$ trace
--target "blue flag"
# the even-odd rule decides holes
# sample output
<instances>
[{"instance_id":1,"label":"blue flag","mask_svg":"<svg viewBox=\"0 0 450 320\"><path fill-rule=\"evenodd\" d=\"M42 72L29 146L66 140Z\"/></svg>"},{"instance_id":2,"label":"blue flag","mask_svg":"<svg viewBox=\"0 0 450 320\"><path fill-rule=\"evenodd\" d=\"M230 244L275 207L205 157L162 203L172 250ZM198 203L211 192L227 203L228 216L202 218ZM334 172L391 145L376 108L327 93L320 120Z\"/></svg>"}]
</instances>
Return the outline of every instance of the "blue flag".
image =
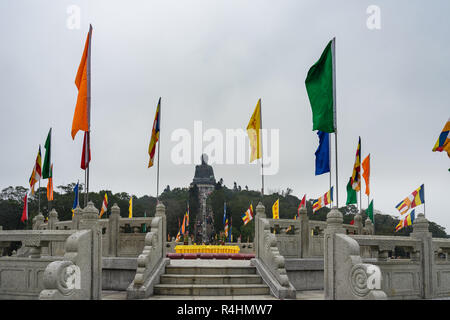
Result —
<instances>
[{"instance_id":1,"label":"blue flag","mask_svg":"<svg viewBox=\"0 0 450 320\"><path fill-rule=\"evenodd\" d=\"M325 173L330 172L330 156L329 133L324 132L320 131L316 131L319 138L319 145L315 153L316 157L315 170L315 175L320 175Z\"/></svg>"},{"instance_id":2,"label":"blue flag","mask_svg":"<svg viewBox=\"0 0 450 320\"><path fill-rule=\"evenodd\" d=\"M72 212L78 205L78 192L79 184L78 182L74 189L75 197L73 205Z\"/></svg>"},{"instance_id":3,"label":"blue flag","mask_svg":"<svg viewBox=\"0 0 450 320\"><path fill-rule=\"evenodd\" d=\"M224 202L224 213L223 220L223 224L225 227L226 219L226 202Z\"/></svg>"}]
</instances>

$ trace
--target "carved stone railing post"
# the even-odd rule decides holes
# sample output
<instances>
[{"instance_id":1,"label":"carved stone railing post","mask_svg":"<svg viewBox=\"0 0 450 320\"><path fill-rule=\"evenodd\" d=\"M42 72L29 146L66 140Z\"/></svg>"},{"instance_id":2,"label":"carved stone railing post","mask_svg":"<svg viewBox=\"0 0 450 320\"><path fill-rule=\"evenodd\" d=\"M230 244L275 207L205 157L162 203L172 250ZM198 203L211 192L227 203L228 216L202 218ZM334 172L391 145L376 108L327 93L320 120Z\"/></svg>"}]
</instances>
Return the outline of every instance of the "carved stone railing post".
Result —
<instances>
[{"instance_id":1,"label":"carved stone railing post","mask_svg":"<svg viewBox=\"0 0 450 320\"><path fill-rule=\"evenodd\" d=\"M159 202L156 206L155 218L156 217L161 217L162 221L162 227L161 234L162 238L160 244L162 247L162 256L165 257L166 255L167 247L166 249L167 231L167 221L165 211L165 207L163 203Z\"/></svg>"},{"instance_id":2,"label":"carved stone railing post","mask_svg":"<svg viewBox=\"0 0 450 320\"><path fill-rule=\"evenodd\" d=\"M111 209L111 213L109 217L109 255L115 257L119 256L118 255L118 241L120 229L119 225L120 215L120 209L116 203L115 202L113 206Z\"/></svg>"},{"instance_id":3,"label":"carved stone railing post","mask_svg":"<svg viewBox=\"0 0 450 320\"><path fill-rule=\"evenodd\" d=\"M386 294L380 290L381 286L381 271L378 266L363 263L360 254L360 248L357 241L346 235L343 226L343 217L339 210L334 206L327 216L327 227L324 233L324 297L329 300L368 299L386 299ZM371 277L375 274L376 278L375 286L372 286Z\"/></svg>"},{"instance_id":4,"label":"carved stone railing post","mask_svg":"<svg viewBox=\"0 0 450 320\"><path fill-rule=\"evenodd\" d=\"M354 226L357 227L357 231L359 235L362 235L363 233L363 228L362 217L360 213L359 212L355 215L354 220Z\"/></svg>"},{"instance_id":5,"label":"carved stone railing post","mask_svg":"<svg viewBox=\"0 0 450 320\"><path fill-rule=\"evenodd\" d=\"M309 242L310 238L309 223L309 218L307 215L307 211L306 207L302 207L299 211L300 231L301 246L299 247L301 248L300 257L303 258L309 257Z\"/></svg>"},{"instance_id":6,"label":"carved stone railing post","mask_svg":"<svg viewBox=\"0 0 450 320\"><path fill-rule=\"evenodd\" d=\"M93 250L95 250L94 255L92 271L92 279L93 291L96 295L100 291L100 296L94 296L93 299L96 300L101 299L102 273L102 246L101 229L98 218L99 212L98 210L90 200L87 205L83 210L79 224L79 230L87 229L92 230L93 238Z\"/></svg>"},{"instance_id":7,"label":"carved stone railing post","mask_svg":"<svg viewBox=\"0 0 450 320\"><path fill-rule=\"evenodd\" d=\"M423 213L419 213L417 217L413 223L413 232L409 235L412 237L421 240L421 252L420 259L422 270L423 298L427 299L435 296L436 290L437 281L435 269L434 249L433 248L432 235L429 231L429 222L425 217Z\"/></svg>"},{"instance_id":8,"label":"carved stone railing post","mask_svg":"<svg viewBox=\"0 0 450 320\"><path fill-rule=\"evenodd\" d=\"M57 211L53 208L50 212L49 214L48 223L48 230L56 230L56 224L59 220L58 219L58 215ZM54 250L53 247L54 247L52 243L50 241L48 248L48 253L50 256L53 255Z\"/></svg>"},{"instance_id":9,"label":"carved stone railing post","mask_svg":"<svg viewBox=\"0 0 450 320\"><path fill-rule=\"evenodd\" d=\"M32 229L34 230L38 230L40 226L44 223L44 216L39 211L38 215L35 216L32 221L33 221L33 224Z\"/></svg>"},{"instance_id":10,"label":"carved stone railing post","mask_svg":"<svg viewBox=\"0 0 450 320\"><path fill-rule=\"evenodd\" d=\"M74 209L74 212L72 218L72 230L78 230L79 228L79 224L83 211L79 205Z\"/></svg>"},{"instance_id":11,"label":"carved stone railing post","mask_svg":"<svg viewBox=\"0 0 450 320\"><path fill-rule=\"evenodd\" d=\"M261 230L263 230L260 226L261 222L261 218L266 218L265 209L264 205L260 202L259 202L256 208L255 223L255 241L254 239L255 245L255 257L258 258L260 257L260 244L262 244L263 239L263 235L261 234Z\"/></svg>"},{"instance_id":12,"label":"carved stone railing post","mask_svg":"<svg viewBox=\"0 0 450 320\"><path fill-rule=\"evenodd\" d=\"M372 222L370 218L368 217L365 222L364 232L367 235L373 235L374 233L374 227Z\"/></svg>"}]
</instances>

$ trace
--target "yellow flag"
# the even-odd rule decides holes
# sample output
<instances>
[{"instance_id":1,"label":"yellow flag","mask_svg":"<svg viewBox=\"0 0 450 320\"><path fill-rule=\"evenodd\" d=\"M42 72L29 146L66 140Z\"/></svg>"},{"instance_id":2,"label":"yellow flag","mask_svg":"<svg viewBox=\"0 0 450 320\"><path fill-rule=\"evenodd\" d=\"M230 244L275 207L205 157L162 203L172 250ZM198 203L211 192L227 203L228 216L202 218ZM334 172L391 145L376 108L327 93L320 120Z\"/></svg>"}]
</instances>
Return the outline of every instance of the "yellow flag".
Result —
<instances>
[{"instance_id":1,"label":"yellow flag","mask_svg":"<svg viewBox=\"0 0 450 320\"><path fill-rule=\"evenodd\" d=\"M132 218L132 197L130 197L129 204L129 218Z\"/></svg>"},{"instance_id":2,"label":"yellow flag","mask_svg":"<svg viewBox=\"0 0 450 320\"><path fill-rule=\"evenodd\" d=\"M277 199L277 200L273 205L272 209L273 215L273 219L279 219L279 199Z\"/></svg>"},{"instance_id":3,"label":"yellow flag","mask_svg":"<svg viewBox=\"0 0 450 320\"><path fill-rule=\"evenodd\" d=\"M251 151L250 162L252 162L257 159L262 158L261 143L261 131L260 133L261 125L261 99L259 99L253 114L249 122L247 127L247 131L249 138L251 147Z\"/></svg>"}]
</instances>

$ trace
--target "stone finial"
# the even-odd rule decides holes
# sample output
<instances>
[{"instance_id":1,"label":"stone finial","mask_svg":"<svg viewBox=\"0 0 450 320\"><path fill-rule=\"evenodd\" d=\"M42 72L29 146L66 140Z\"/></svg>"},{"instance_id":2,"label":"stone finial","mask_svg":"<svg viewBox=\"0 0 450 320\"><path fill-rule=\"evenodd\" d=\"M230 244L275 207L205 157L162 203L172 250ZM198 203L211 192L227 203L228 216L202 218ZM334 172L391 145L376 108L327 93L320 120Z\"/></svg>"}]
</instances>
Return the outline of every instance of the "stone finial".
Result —
<instances>
[{"instance_id":1,"label":"stone finial","mask_svg":"<svg viewBox=\"0 0 450 320\"><path fill-rule=\"evenodd\" d=\"M306 216L307 214L307 209L306 207L302 207L301 209L300 207L299 214L301 216Z\"/></svg>"},{"instance_id":2,"label":"stone finial","mask_svg":"<svg viewBox=\"0 0 450 320\"><path fill-rule=\"evenodd\" d=\"M372 222L370 218L368 217L365 222L365 227L366 231L369 235L373 235L374 233L374 227Z\"/></svg>"},{"instance_id":3,"label":"stone finial","mask_svg":"<svg viewBox=\"0 0 450 320\"><path fill-rule=\"evenodd\" d=\"M83 208L82 210L81 208L78 204L77 206L74 210L73 214L72 219L73 220L80 217L83 212Z\"/></svg>"},{"instance_id":4,"label":"stone finial","mask_svg":"<svg viewBox=\"0 0 450 320\"><path fill-rule=\"evenodd\" d=\"M156 211L155 216L165 216L165 207L163 203L162 202L158 202L158 204L156 206Z\"/></svg>"},{"instance_id":5,"label":"stone finial","mask_svg":"<svg viewBox=\"0 0 450 320\"><path fill-rule=\"evenodd\" d=\"M49 220L52 219L58 219L58 215L57 211L54 208L50 211L49 216Z\"/></svg>"},{"instance_id":6,"label":"stone finial","mask_svg":"<svg viewBox=\"0 0 450 320\"><path fill-rule=\"evenodd\" d=\"M264 204L263 206L262 202L259 202L257 206L256 207L256 215L261 218L266 218L265 209Z\"/></svg>"},{"instance_id":7,"label":"stone finial","mask_svg":"<svg viewBox=\"0 0 450 320\"><path fill-rule=\"evenodd\" d=\"M343 227L343 216L341 212L339 211L337 207L333 207L329 212L327 215L327 226L326 230L331 231L334 233L345 233L345 229Z\"/></svg>"},{"instance_id":8,"label":"stone finial","mask_svg":"<svg viewBox=\"0 0 450 320\"><path fill-rule=\"evenodd\" d=\"M423 213L419 213L413 223L413 232L416 233L428 233L429 231L429 223L427 219L425 217Z\"/></svg>"},{"instance_id":9,"label":"stone finial","mask_svg":"<svg viewBox=\"0 0 450 320\"><path fill-rule=\"evenodd\" d=\"M111 209L111 216L115 216L116 215L120 216L120 209L118 205L116 204L118 203L114 203Z\"/></svg>"},{"instance_id":10,"label":"stone finial","mask_svg":"<svg viewBox=\"0 0 450 320\"><path fill-rule=\"evenodd\" d=\"M82 219L98 219L99 211L94 205L92 201L89 201L87 205L83 210L82 217Z\"/></svg>"}]
</instances>

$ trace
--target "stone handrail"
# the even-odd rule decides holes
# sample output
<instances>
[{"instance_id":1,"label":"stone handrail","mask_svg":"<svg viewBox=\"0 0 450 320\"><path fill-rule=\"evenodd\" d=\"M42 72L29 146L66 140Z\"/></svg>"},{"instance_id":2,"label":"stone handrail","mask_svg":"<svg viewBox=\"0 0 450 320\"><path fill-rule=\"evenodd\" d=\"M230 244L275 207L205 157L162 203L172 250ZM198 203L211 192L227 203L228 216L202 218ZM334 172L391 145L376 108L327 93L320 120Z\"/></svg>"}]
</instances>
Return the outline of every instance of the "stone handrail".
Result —
<instances>
[{"instance_id":1,"label":"stone handrail","mask_svg":"<svg viewBox=\"0 0 450 320\"><path fill-rule=\"evenodd\" d=\"M166 225L165 208L163 204L159 203L156 209L156 216L152 220L150 230L146 235L144 249L137 259L137 267L136 274L133 281L127 289L127 299L132 299L145 298L153 294L153 288L154 284L158 283L160 274L165 271L165 266L169 260L165 257L166 253Z\"/></svg>"},{"instance_id":2,"label":"stone handrail","mask_svg":"<svg viewBox=\"0 0 450 320\"><path fill-rule=\"evenodd\" d=\"M252 262L256 267L258 271L269 286L273 295L274 295L278 298L295 298L295 290L288 278L285 266L285 259L280 253L277 244L276 236L270 231L270 219L267 219L265 215L265 208L260 202L256 208L255 240L256 246L256 255Z\"/></svg>"},{"instance_id":3,"label":"stone handrail","mask_svg":"<svg viewBox=\"0 0 450 320\"><path fill-rule=\"evenodd\" d=\"M26 299L97 299L101 298L101 288L93 286L94 261L98 251L95 246L95 233L91 230L14 230L12 231L0 231L0 244L7 244L13 241L21 241L24 248L30 248L29 252L25 250L23 255L18 254L7 257L0 258L0 273L4 282L0 288L0 296L9 299L15 298ZM65 256L50 256L42 254L44 248L50 246L52 242L65 242Z\"/></svg>"},{"instance_id":4,"label":"stone handrail","mask_svg":"<svg viewBox=\"0 0 450 320\"><path fill-rule=\"evenodd\" d=\"M363 263L360 254L360 248L358 242L351 237L346 235L346 231L342 224L343 221L342 214L335 206L327 215L327 226L324 237L324 291L325 299L333 300L376 299L387 299L386 293L381 290L381 284L382 278L380 269L377 265Z\"/></svg>"}]
</instances>

